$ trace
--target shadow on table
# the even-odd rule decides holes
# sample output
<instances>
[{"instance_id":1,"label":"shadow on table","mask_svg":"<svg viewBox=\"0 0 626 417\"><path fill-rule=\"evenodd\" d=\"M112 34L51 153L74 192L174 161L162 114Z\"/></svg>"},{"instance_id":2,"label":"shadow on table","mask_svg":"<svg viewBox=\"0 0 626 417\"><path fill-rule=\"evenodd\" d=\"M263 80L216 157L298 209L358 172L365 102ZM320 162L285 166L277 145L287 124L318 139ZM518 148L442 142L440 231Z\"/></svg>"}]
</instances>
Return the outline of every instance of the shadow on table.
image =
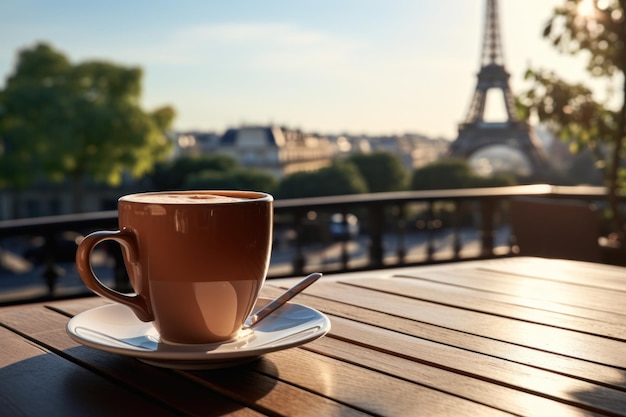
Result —
<instances>
[{"instance_id":1,"label":"shadow on table","mask_svg":"<svg viewBox=\"0 0 626 417\"><path fill-rule=\"evenodd\" d=\"M253 404L259 399L264 397L273 390L277 383L276 379L267 375L268 372L257 372L258 368L266 371L271 368L270 375L277 375L278 371L274 363L266 358L262 357L254 361L238 366L228 368L212 370L194 371L189 371L189 374L199 379L200 383L228 397L232 398L245 404Z\"/></svg>"},{"instance_id":2,"label":"shadow on table","mask_svg":"<svg viewBox=\"0 0 626 417\"><path fill-rule=\"evenodd\" d=\"M121 415L131 412L155 412L159 415L163 415L159 407L134 394L129 393L104 378L96 377L90 371L71 364L57 356L47 353L24 360L0 369L0 409L4 415L44 415L48 416Z\"/></svg>"},{"instance_id":3,"label":"shadow on table","mask_svg":"<svg viewBox=\"0 0 626 417\"><path fill-rule=\"evenodd\" d=\"M245 407L238 400L243 396L248 404L264 396L273 389L276 381L256 373L248 365L221 370L184 373L147 365L135 359L99 351L82 346L64 350L64 353L88 368L82 367L53 353L41 354L4 367L0 369L0 415L87 416L136 415L162 416L181 414L224 415Z\"/></svg>"},{"instance_id":4,"label":"shadow on table","mask_svg":"<svg viewBox=\"0 0 626 417\"><path fill-rule=\"evenodd\" d=\"M622 416L626 408L626 371L620 370L616 370L621 376L618 380L606 382L606 386L598 385L593 390L573 391L572 396L576 398L579 403L588 405L589 410L595 411L600 409L604 412L608 411ZM590 405L595 403L595 407Z\"/></svg>"}]
</instances>

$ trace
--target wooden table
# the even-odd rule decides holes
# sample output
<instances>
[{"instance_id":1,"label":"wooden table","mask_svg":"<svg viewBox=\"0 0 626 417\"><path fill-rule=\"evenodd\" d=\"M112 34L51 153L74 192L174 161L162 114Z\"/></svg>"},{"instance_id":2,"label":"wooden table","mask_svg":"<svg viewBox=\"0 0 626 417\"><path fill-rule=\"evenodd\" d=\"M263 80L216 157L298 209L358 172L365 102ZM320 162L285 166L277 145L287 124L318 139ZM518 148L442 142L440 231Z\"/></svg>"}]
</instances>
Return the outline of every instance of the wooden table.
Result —
<instances>
[{"instance_id":1,"label":"wooden table","mask_svg":"<svg viewBox=\"0 0 626 417\"><path fill-rule=\"evenodd\" d=\"M0 415L4 416L231 415L239 416L278 415L333 416L360 415L410 416L557 415L626 415L626 268L584 263L524 257L383 270L326 276L294 300L324 312L333 323L330 334L303 346L271 353L256 361L238 367L211 371L182 371L154 367L128 357L92 349L75 342L66 334L65 326L72 315L107 302L97 297L0 309ZM267 281L264 296L276 296L290 280Z\"/></svg>"}]
</instances>

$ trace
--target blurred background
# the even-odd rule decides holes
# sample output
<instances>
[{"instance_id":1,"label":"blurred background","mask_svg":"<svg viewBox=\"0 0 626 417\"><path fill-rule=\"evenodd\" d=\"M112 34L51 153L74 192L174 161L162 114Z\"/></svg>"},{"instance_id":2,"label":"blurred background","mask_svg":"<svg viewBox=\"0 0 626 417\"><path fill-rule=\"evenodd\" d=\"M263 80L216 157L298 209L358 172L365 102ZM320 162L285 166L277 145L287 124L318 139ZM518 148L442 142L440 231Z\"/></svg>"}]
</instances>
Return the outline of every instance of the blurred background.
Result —
<instances>
[{"instance_id":1,"label":"blurred background","mask_svg":"<svg viewBox=\"0 0 626 417\"><path fill-rule=\"evenodd\" d=\"M172 128L178 131L198 130L219 133L242 124L277 124L324 134L357 134L380 135L418 133L433 138L455 139L458 124L465 115L474 86L482 44L485 4L483 0L402 1L303 1L297 3L277 0L260 4L254 1L210 2L184 0L175 4L165 1L110 1L99 5L72 1L8 1L0 3L0 83L14 72L20 50L33 47L38 42L47 42L74 63L94 59L143 68L141 104L149 109L168 104L178 111ZM520 92L524 86L524 74L528 66L551 68L570 81L589 81L585 57L559 54L541 35L554 7L564 4L559 0L500 0L500 18L505 59L515 91Z\"/></svg>"},{"instance_id":2,"label":"blurred background","mask_svg":"<svg viewBox=\"0 0 626 417\"><path fill-rule=\"evenodd\" d=\"M624 9L616 0L441 0L436 2L354 0L289 2L113 1L95 4L65 0L53 2L4 0L0 8L0 285L31 294L57 291L63 278L74 288L82 285L71 268L75 245L86 232L112 222L117 199L124 194L151 190L236 188L271 191L278 203L273 270L301 273L305 265L337 263L348 269L351 256L363 257L358 265L380 266L386 262L405 262L406 255L419 248L430 262L438 250L457 259L463 248L483 255L485 245L512 249L509 215L493 208L494 220L451 199L452 206L435 206L435 197L412 197L417 206L397 205L384 210L377 221L353 196L397 202L400 193L535 185L608 187L585 196L587 200L603 195L598 216L600 234L621 243L623 224L617 201L622 183L621 143L626 130L621 109L624 96ZM120 260L114 248L103 248L97 255L105 268ZM319 200L298 206L293 199L331 197L349 196L353 199ZM483 201L485 191L476 191L474 205ZM116 280L115 268L106 268L107 279Z\"/></svg>"}]
</instances>

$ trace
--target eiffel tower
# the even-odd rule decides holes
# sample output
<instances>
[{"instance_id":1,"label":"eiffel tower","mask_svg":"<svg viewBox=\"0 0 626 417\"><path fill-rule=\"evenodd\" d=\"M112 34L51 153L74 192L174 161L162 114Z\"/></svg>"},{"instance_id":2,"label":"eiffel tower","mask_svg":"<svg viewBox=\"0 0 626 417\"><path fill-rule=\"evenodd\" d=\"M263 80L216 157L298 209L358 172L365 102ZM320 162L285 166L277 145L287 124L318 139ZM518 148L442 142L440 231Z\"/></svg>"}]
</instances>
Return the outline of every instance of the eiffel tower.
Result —
<instances>
[{"instance_id":1,"label":"eiffel tower","mask_svg":"<svg viewBox=\"0 0 626 417\"><path fill-rule=\"evenodd\" d=\"M534 179L542 179L547 173L549 168L548 159L532 128L527 122L521 121L517 118L514 108L513 99L509 83L510 75L505 68L501 42L497 0L487 0L485 25L480 69L477 83L470 107L464 122L459 125L458 136L449 149L449 156L461 158L469 160L477 151L485 150L494 145L504 145L515 152L524 156L531 171L525 175ZM485 113L487 101L488 91L493 89L498 90L502 93L507 118L501 122L491 122L485 121ZM490 99L495 95L491 94Z\"/></svg>"}]
</instances>

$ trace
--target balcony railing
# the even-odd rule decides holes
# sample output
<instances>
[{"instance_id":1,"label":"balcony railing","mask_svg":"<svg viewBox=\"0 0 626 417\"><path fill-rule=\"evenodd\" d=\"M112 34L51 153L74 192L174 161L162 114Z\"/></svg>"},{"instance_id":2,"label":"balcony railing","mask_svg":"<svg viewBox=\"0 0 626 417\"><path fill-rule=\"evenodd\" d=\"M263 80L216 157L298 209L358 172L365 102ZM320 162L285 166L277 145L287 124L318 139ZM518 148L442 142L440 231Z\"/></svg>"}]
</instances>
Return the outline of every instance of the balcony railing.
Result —
<instances>
[{"instance_id":1,"label":"balcony railing","mask_svg":"<svg viewBox=\"0 0 626 417\"><path fill-rule=\"evenodd\" d=\"M385 193L284 200L275 201L274 245L268 278L300 275L315 270L328 273L463 260L491 258L515 255L510 226L508 202L514 196L537 196L583 200L607 206L606 190L601 187L558 187L546 185L530 185L510 187ZM89 294L77 275L73 261L77 239L94 230L117 229L117 211L91 213L15 220L0 222L0 305L55 298L71 297ZM123 291L129 290L119 248L113 243L105 242L93 254L96 272L103 281Z\"/></svg>"}]
</instances>

